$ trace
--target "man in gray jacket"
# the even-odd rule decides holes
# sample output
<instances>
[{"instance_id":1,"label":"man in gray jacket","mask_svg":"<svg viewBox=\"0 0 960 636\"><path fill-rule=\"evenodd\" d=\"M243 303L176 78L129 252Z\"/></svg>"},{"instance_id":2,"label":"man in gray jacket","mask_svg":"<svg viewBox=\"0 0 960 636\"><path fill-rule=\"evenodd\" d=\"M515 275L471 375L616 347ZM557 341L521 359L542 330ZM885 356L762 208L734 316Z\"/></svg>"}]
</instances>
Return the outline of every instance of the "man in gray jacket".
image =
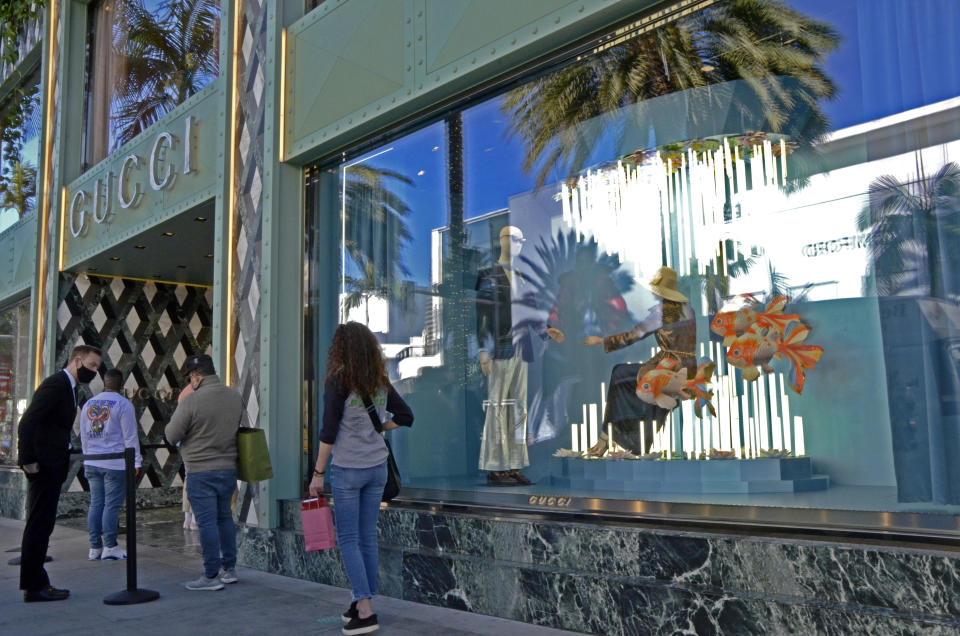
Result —
<instances>
[{"instance_id":1,"label":"man in gray jacket","mask_svg":"<svg viewBox=\"0 0 960 636\"><path fill-rule=\"evenodd\" d=\"M221 590L226 583L236 583L236 530L231 511L231 499L237 482L237 450L236 439L239 426L248 426L240 392L224 385L216 374L212 359L207 354L188 357L184 368L194 392L182 400L165 428L165 437L170 444L177 444L188 476L186 490L197 521L205 572L199 579L185 583L188 590Z\"/></svg>"}]
</instances>

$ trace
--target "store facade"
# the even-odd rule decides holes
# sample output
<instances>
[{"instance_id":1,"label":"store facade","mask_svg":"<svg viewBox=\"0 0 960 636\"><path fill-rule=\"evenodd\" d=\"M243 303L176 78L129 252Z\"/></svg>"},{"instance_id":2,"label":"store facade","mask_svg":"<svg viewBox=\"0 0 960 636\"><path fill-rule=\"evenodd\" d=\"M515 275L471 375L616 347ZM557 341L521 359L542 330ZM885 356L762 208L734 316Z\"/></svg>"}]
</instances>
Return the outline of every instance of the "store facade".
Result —
<instances>
[{"instance_id":1,"label":"store facade","mask_svg":"<svg viewBox=\"0 0 960 636\"><path fill-rule=\"evenodd\" d=\"M650 633L664 628L710 633L955 630L960 513L960 267L955 248L960 209L960 74L944 71L957 57L957 8L947 1L873 3L751 0L491 2L372 1L185 3L209 20L207 33L150 100L149 87L129 88L136 71L136 33L118 13L152 3L50 1L41 43L21 58L22 78L36 72L42 115L35 208L0 235L21 256L0 288L0 330L9 314L30 354L9 356L14 377L41 378L79 341L103 347L106 364L125 371L146 441L155 441L175 402L185 356L207 350L244 398L250 420L268 431L276 478L241 490L241 559L252 567L345 586L336 552L303 553L297 505L316 446L326 351L334 327L347 319L366 323L380 338L393 382L417 413L414 428L391 433L405 491L381 516L381 593L396 597L594 633ZM179 460L161 450L151 455L142 497L161 505L177 498ZM4 468L4 514L17 516L17 471ZM83 476L76 475L64 508L82 505ZM14 423L24 384L9 381Z\"/></svg>"}]
</instances>

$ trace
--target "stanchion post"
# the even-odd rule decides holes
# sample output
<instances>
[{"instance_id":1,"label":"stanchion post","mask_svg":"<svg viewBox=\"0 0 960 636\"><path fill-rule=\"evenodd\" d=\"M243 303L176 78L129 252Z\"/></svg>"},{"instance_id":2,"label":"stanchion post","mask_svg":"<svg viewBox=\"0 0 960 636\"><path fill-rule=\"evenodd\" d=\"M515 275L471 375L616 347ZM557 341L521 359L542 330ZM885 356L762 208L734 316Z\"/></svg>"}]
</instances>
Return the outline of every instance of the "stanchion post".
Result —
<instances>
[{"instance_id":1,"label":"stanchion post","mask_svg":"<svg viewBox=\"0 0 960 636\"><path fill-rule=\"evenodd\" d=\"M138 589L137 584L136 545L136 507L135 458L135 450L131 447L127 447L124 452L126 487L126 516L127 562L126 566L127 578L127 586L125 590L104 597L104 603L111 605L122 605L143 603L159 599L159 593L152 590Z\"/></svg>"}]
</instances>

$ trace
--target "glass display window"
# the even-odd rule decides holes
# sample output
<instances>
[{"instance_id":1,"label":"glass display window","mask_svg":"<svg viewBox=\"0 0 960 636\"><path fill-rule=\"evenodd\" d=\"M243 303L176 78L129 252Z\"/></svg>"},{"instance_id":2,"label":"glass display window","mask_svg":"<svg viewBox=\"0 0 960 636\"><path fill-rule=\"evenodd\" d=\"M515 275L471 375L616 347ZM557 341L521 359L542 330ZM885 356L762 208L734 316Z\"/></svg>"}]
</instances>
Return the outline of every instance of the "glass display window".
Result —
<instances>
[{"instance_id":1,"label":"glass display window","mask_svg":"<svg viewBox=\"0 0 960 636\"><path fill-rule=\"evenodd\" d=\"M29 74L26 81L13 91L4 103L0 104L0 233L19 219L33 211L36 205L37 185L37 171L39 164L39 143L41 128L41 115L39 85L41 72L38 68Z\"/></svg>"},{"instance_id":2,"label":"glass display window","mask_svg":"<svg viewBox=\"0 0 960 636\"><path fill-rule=\"evenodd\" d=\"M0 464L16 464L17 448L17 427L20 417L27 407L29 351L29 301L24 301L0 311Z\"/></svg>"},{"instance_id":3,"label":"glass display window","mask_svg":"<svg viewBox=\"0 0 960 636\"><path fill-rule=\"evenodd\" d=\"M219 38L221 9L219 0L102 0L88 7L87 59L84 140L84 164L89 167L101 160L216 79L219 74Z\"/></svg>"},{"instance_id":4,"label":"glass display window","mask_svg":"<svg viewBox=\"0 0 960 636\"><path fill-rule=\"evenodd\" d=\"M339 320L363 321L379 336L394 384L416 413L414 429L390 433L405 485L420 498L474 502L657 502L956 516L960 509L960 262L954 249L960 214L960 75L931 70L960 52L960 42L941 16L960 17L954 3L895 1L867 8L860 2L717 2L664 23L649 24L640 16L630 28L489 97L432 116L432 124L310 169L318 178L308 182L308 310L313 316L308 365L322 366L331 329ZM308 373L309 426L318 426L322 386Z\"/></svg>"}]
</instances>

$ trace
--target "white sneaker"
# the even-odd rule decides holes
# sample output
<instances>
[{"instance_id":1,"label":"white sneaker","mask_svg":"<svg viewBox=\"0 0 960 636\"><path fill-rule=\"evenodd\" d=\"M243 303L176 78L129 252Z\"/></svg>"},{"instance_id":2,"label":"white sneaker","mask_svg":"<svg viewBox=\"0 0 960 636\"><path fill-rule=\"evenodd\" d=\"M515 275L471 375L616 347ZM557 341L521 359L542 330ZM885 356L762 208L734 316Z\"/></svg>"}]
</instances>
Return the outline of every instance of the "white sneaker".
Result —
<instances>
[{"instance_id":1,"label":"white sneaker","mask_svg":"<svg viewBox=\"0 0 960 636\"><path fill-rule=\"evenodd\" d=\"M238 583L238 578L237 573L235 568L222 568L219 574L219 579L221 583L228 584Z\"/></svg>"},{"instance_id":2,"label":"white sneaker","mask_svg":"<svg viewBox=\"0 0 960 636\"><path fill-rule=\"evenodd\" d=\"M126 559L127 555L124 549L118 545L111 547L105 547L102 553L101 560L117 560Z\"/></svg>"},{"instance_id":3,"label":"white sneaker","mask_svg":"<svg viewBox=\"0 0 960 636\"><path fill-rule=\"evenodd\" d=\"M88 554L88 560L93 561L100 560L102 552L103 552L103 548L90 548Z\"/></svg>"},{"instance_id":4,"label":"white sneaker","mask_svg":"<svg viewBox=\"0 0 960 636\"><path fill-rule=\"evenodd\" d=\"M213 591L222 590L225 586L216 578L208 578L202 574L201 577L196 580L185 583L186 589L194 591Z\"/></svg>"}]
</instances>

